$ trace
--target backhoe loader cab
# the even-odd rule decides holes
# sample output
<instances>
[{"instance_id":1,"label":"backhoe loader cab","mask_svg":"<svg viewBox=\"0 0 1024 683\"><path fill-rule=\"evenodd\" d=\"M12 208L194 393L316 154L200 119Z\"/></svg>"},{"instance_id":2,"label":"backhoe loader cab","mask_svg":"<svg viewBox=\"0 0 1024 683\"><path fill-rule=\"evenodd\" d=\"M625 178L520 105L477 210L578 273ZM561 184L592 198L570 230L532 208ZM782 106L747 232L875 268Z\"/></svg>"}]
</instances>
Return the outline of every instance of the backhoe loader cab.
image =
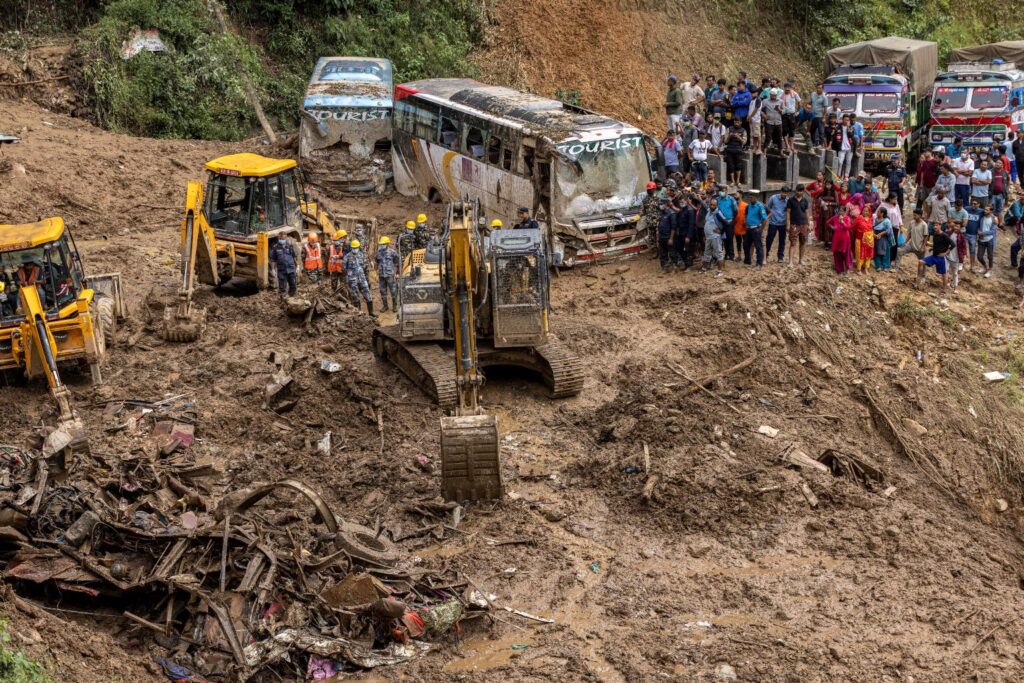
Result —
<instances>
[{"instance_id":1,"label":"backhoe loader cab","mask_svg":"<svg viewBox=\"0 0 1024 683\"><path fill-rule=\"evenodd\" d=\"M219 158L207 163L208 177L205 193L204 213L208 222L218 235L226 239L253 240L257 234L264 233L275 236L282 232L298 239L303 222L300 210L300 194L295 160L272 159L253 154L237 154Z\"/></svg>"},{"instance_id":2,"label":"backhoe loader cab","mask_svg":"<svg viewBox=\"0 0 1024 683\"><path fill-rule=\"evenodd\" d=\"M119 273L87 276L73 239L60 217L54 217L31 224L17 225L0 225L0 354L0 371L22 370L28 378L45 377L57 402L62 422L72 422L73 416L67 390L61 381L59 367L78 363L89 368L94 383L102 382L101 365L108 345L112 343L118 318L125 316Z\"/></svg>"}]
</instances>

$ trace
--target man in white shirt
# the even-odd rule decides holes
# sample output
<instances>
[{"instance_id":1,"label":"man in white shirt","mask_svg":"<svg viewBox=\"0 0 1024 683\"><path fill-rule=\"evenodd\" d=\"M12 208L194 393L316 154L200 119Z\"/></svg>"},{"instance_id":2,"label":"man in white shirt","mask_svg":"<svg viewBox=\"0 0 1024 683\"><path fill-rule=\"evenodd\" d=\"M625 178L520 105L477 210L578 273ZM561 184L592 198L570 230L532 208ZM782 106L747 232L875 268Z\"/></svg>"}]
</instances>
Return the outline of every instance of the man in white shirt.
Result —
<instances>
[{"instance_id":1,"label":"man in white shirt","mask_svg":"<svg viewBox=\"0 0 1024 683\"><path fill-rule=\"evenodd\" d=\"M980 167L973 171L970 179L971 191L971 199L978 201L980 207L983 209L988 206L990 199L990 189L993 178L992 171L988 169L988 159L983 159L980 163Z\"/></svg>"},{"instance_id":2,"label":"man in white shirt","mask_svg":"<svg viewBox=\"0 0 1024 683\"><path fill-rule=\"evenodd\" d=\"M797 114L801 105L801 100L800 96L793 87L791 83L786 82L780 100L782 111L782 118L783 136L785 141L786 149L790 155L795 153L795 136L797 125Z\"/></svg>"},{"instance_id":3,"label":"man in white shirt","mask_svg":"<svg viewBox=\"0 0 1024 683\"><path fill-rule=\"evenodd\" d=\"M955 199L961 200L964 206L970 206L970 198L971 178L975 169L975 164L968 154L961 152L960 156L953 160L952 165L953 172L956 177L955 190Z\"/></svg>"},{"instance_id":4,"label":"man in white shirt","mask_svg":"<svg viewBox=\"0 0 1024 683\"><path fill-rule=\"evenodd\" d=\"M704 91L701 85L701 80L699 75L694 75L689 83L684 84L681 88L683 101L683 106L684 112L689 105L700 105L704 99Z\"/></svg>"},{"instance_id":5,"label":"man in white shirt","mask_svg":"<svg viewBox=\"0 0 1024 683\"><path fill-rule=\"evenodd\" d=\"M707 177L707 159L708 153L711 148L711 143L707 138L707 134L702 131L698 133L698 138L690 143L688 153L691 163L690 167L696 181L703 183Z\"/></svg>"},{"instance_id":6,"label":"man in white shirt","mask_svg":"<svg viewBox=\"0 0 1024 683\"><path fill-rule=\"evenodd\" d=\"M715 114L713 118L713 122L708 130L710 138L711 148L720 154L725 144L726 128L722 122L721 114Z\"/></svg>"}]
</instances>

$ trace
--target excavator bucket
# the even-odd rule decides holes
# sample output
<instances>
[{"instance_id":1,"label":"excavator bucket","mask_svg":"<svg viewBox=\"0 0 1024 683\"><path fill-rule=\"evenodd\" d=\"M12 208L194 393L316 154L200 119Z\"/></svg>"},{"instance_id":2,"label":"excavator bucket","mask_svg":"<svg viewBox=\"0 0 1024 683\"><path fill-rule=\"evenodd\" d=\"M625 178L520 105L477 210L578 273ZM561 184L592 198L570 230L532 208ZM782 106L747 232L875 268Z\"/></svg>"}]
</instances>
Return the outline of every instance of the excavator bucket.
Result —
<instances>
[{"instance_id":1,"label":"excavator bucket","mask_svg":"<svg viewBox=\"0 0 1024 683\"><path fill-rule=\"evenodd\" d=\"M503 483L498 441L497 418L491 415L473 415L441 418L442 489L445 500L454 501L498 500L503 497Z\"/></svg>"},{"instance_id":2,"label":"excavator bucket","mask_svg":"<svg viewBox=\"0 0 1024 683\"><path fill-rule=\"evenodd\" d=\"M168 341L185 343L196 341L201 337L206 325L207 309L194 306L190 305L166 306L164 313L164 324L162 330L162 337Z\"/></svg>"}]
</instances>

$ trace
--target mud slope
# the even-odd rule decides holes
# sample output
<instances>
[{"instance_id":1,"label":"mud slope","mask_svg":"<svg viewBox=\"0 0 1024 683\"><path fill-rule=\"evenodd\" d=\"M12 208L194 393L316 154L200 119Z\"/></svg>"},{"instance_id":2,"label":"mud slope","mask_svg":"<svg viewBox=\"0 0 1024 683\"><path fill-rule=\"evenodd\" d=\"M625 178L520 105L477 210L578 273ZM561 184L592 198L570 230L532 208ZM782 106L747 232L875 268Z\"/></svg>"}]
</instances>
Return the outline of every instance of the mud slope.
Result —
<instances>
[{"instance_id":1,"label":"mud slope","mask_svg":"<svg viewBox=\"0 0 1024 683\"><path fill-rule=\"evenodd\" d=\"M828 254L815 245L804 269L730 267L722 280L685 272L662 276L649 258L564 273L553 281L554 332L590 361L582 395L552 404L530 378L493 372L484 390L485 409L498 415L509 495L501 504L470 506L458 529L402 539L405 567L462 572L504 604L555 620L543 625L506 613L465 623L459 635L438 638L436 652L409 664L373 672L388 680L443 681L765 681L1012 681L1024 678L1021 529L1024 521L1020 315L1008 267L990 280L968 277L959 295L910 290L892 274L840 281L830 271ZM98 457L114 461L147 452L148 432L108 432L101 400L187 394L197 406L198 426L190 456L215 468L210 487L221 492L262 480L299 479L320 491L335 513L399 539L425 523L415 509L438 494L438 477L419 458L437 465L439 412L396 369L373 360L367 316L339 310L306 329L285 316L270 292L238 297L201 288L198 304L210 308L210 326L200 342L182 347L161 341L142 304L147 291L169 295L175 283L176 211L166 209L146 230L135 206L173 204L202 158L231 147L116 137L27 104L0 102L0 119L28 128L24 144L5 150L0 187L16 187L16 204L3 204L4 220L26 220L38 212L71 214L87 267L124 273L134 317L119 329L104 387L92 388L84 375L67 377ZM0 603L20 644L52 662L60 681L153 680L151 658L172 655L153 635L118 616L125 607L105 598L82 604L17 586L35 606ZM0 426L0 443L21 443L54 413L43 386L15 383L0 390L13 410ZM295 409L280 416L261 407L275 349L295 357ZM337 201L338 210L380 218L388 227L421 206L401 198ZM707 378L753 357L751 363L696 392L687 378ZM830 448L846 455L832 472L808 463ZM316 443L329 430L336 447L329 458L317 454ZM96 212L55 201L70 189ZM324 357L341 362L344 372L326 376L318 367ZM983 372L1013 371L1006 382L986 383ZM1009 240L1001 236L997 257L1005 264Z\"/></svg>"},{"instance_id":2,"label":"mud slope","mask_svg":"<svg viewBox=\"0 0 1024 683\"><path fill-rule=\"evenodd\" d=\"M808 65L788 57L775 46L774 31L749 16L733 22L722 16L718 7L704 3L660 3L646 2L592 3L579 0L501 0L495 5L490 47L475 57L485 80L551 96L578 91L583 105L640 126L652 133L663 133L664 81L670 72L685 80L695 73L734 77L742 69L754 80L768 74L795 79L805 86L813 82L814 72ZM753 24L750 35L740 35L728 27L739 22Z\"/></svg>"}]
</instances>

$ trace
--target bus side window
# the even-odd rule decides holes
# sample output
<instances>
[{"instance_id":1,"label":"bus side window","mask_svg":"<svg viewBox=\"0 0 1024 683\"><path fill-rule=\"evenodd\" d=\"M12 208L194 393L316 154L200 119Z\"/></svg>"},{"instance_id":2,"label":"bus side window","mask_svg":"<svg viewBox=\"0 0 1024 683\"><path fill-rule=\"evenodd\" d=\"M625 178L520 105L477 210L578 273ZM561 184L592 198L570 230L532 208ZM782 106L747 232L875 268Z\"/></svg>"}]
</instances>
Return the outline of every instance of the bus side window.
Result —
<instances>
[{"instance_id":1,"label":"bus side window","mask_svg":"<svg viewBox=\"0 0 1024 683\"><path fill-rule=\"evenodd\" d=\"M528 178L533 178L533 173L535 154L535 149L531 146L524 145L522 149L523 155L523 174Z\"/></svg>"},{"instance_id":2,"label":"bus side window","mask_svg":"<svg viewBox=\"0 0 1024 683\"><path fill-rule=\"evenodd\" d=\"M467 127L465 147L465 152L476 159L484 159L484 141L485 135L483 129L471 125Z\"/></svg>"},{"instance_id":3,"label":"bus side window","mask_svg":"<svg viewBox=\"0 0 1024 683\"><path fill-rule=\"evenodd\" d=\"M415 111L416 121L414 133L416 137L423 139L430 142L438 143L438 113L436 105L428 103L419 103Z\"/></svg>"},{"instance_id":4,"label":"bus side window","mask_svg":"<svg viewBox=\"0 0 1024 683\"><path fill-rule=\"evenodd\" d=\"M441 121L441 135L440 144L451 149L457 149L459 136L459 130L457 121L442 114Z\"/></svg>"},{"instance_id":5,"label":"bus side window","mask_svg":"<svg viewBox=\"0 0 1024 683\"><path fill-rule=\"evenodd\" d=\"M506 145L503 150L501 165L504 170L508 171L512 170L513 160L513 152L510 146Z\"/></svg>"},{"instance_id":6,"label":"bus side window","mask_svg":"<svg viewBox=\"0 0 1024 683\"><path fill-rule=\"evenodd\" d=\"M499 164L501 157L501 139L493 135L488 139L487 152L487 159L488 163L496 166Z\"/></svg>"}]
</instances>

